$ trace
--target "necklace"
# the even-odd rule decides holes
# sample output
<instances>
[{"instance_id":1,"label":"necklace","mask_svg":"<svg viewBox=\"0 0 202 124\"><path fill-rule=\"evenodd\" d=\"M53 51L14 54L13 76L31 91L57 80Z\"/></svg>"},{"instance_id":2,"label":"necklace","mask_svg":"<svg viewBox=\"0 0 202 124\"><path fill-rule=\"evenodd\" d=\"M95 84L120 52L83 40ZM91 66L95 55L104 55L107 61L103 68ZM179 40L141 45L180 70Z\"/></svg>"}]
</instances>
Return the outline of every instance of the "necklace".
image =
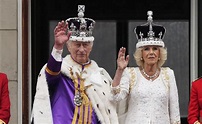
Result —
<instances>
[{"instance_id":1,"label":"necklace","mask_svg":"<svg viewBox=\"0 0 202 124\"><path fill-rule=\"evenodd\" d=\"M155 73L155 74L151 76L147 74L144 70L144 67L142 71L145 76L151 80L157 76L158 74L158 68Z\"/></svg>"}]
</instances>

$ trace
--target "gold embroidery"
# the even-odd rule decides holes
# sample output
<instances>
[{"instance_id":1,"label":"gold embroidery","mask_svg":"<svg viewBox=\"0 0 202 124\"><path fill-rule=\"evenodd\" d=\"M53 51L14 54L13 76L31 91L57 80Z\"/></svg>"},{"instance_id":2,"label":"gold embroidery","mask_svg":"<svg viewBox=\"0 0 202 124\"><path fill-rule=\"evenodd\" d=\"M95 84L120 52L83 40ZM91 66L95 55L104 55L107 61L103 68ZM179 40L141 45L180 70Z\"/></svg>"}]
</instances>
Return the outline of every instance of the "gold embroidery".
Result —
<instances>
[{"instance_id":1,"label":"gold embroidery","mask_svg":"<svg viewBox=\"0 0 202 124\"><path fill-rule=\"evenodd\" d=\"M113 90L113 93L116 94L120 93L120 87L118 88Z\"/></svg>"},{"instance_id":2,"label":"gold embroidery","mask_svg":"<svg viewBox=\"0 0 202 124\"><path fill-rule=\"evenodd\" d=\"M164 82L167 89L168 91L170 87L169 86L169 80L170 78L168 74L168 68L167 67L165 68L160 68L162 69L163 79L164 80L166 80Z\"/></svg>"},{"instance_id":3,"label":"gold embroidery","mask_svg":"<svg viewBox=\"0 0 202 124\"><path fill-rule=\"evenodd\" d=\"M135 73L135 68L131 67L129 69L131 70L129 71L131 75L131 79L129 85L129 91L130 93L135 83L135 78L136 80Z\"/></svg>"}]
</instances>

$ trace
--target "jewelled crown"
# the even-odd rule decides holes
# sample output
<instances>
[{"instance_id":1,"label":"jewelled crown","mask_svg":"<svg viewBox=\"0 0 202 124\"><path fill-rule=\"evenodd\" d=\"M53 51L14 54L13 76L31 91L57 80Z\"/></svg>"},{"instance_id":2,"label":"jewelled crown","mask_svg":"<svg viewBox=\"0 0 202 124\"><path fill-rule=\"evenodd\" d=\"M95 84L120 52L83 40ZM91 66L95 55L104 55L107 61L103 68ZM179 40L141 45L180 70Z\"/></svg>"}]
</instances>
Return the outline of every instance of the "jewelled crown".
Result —
<instances>
[{"instance_id":1,"label":"jewelled crown","mask_svg":"<svg viewBox=\"0 0 202 124\"><path fill-rule=\"evenodd\" d=\"M93 33L93 29L95 25L95 21L92 19L88 18L84 18L85 6L86 5L78 5L78 17L68 18L66 21L67 24L68 22L68 31L72 32L71 33L70 39L68 40L74 41L78 41L89 42L94 41Z\"/></svg>"},{"instance_id":2,"label":"jewelled crown","mask_svg":"<svg viewBox=\"0 0 202 124\"><path fill-rule=\"evenodd\" d=\"M136 27L134 31L138 40L138 44L137 42L136 47L137 48L150 45L154 45L164 47L165 45L163 41L164 35L166 31L166 30L163 26L159 25L153 23L153 16L152 18L153 13L152 11L148 11L147 13L148 17L147 23Z\"/></svg>"}]
</instances>

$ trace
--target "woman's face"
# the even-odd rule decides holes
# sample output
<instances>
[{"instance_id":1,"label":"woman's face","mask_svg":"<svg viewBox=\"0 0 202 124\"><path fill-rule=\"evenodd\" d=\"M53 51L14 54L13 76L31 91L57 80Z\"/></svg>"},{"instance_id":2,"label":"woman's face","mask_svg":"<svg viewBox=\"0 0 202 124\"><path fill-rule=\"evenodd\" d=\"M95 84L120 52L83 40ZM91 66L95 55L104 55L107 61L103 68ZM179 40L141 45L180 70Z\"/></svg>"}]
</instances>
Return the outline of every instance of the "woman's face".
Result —
<instances>
[{"instance_id":1,"label":"woman's face","mask_svg":"<svg viewBox=\"0 0 202 124\"><path fill-rule=\"evenodd\" d=\"M153 65L157 64L158 60L159 60L160 52L159 46L144 46L142 50L142 56L144 63L145 64L149 65Z\"/></svg>"}]
</instances>

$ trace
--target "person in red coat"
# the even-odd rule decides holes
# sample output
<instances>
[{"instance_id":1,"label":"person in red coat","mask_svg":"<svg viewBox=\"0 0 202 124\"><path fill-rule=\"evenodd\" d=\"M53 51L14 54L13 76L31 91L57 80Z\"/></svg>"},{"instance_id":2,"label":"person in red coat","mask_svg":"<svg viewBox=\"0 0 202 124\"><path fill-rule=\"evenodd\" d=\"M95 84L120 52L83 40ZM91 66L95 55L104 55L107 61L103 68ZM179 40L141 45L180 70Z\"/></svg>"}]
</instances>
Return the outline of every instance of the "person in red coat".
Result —
<instances>
[{"instance_id":1,"label":"person in red coat","mask_svg":"<svg viewBox=\"0 0 202 124\"><path fill-rule=\"evenodd\" d=\"M190 100L188 108L188 123L191 124L202 124L202 77L192 82L191 92L190 96Z\"/></svg>"},{"instance_id":2,"label":"person in red coat","mask_svg":"<svg viewBox=\"0 0 202 124\"><path fill-rule=\"evenodd\" d=\"M8 83L7 75L3 73L0 73L0 124L8 124L10 117L10 100L9 96Z\"/></svg>"}]
</instances>

